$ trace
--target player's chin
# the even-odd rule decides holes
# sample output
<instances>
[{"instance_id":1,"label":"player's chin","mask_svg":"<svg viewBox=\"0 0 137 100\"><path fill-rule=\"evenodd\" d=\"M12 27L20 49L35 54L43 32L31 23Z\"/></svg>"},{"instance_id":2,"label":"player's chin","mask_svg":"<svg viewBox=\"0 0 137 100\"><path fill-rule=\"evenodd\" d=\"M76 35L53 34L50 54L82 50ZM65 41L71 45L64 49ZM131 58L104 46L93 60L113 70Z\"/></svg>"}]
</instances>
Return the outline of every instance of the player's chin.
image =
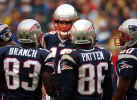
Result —
<instances>
[{"instance_id":1,"label":"player's chin","mask_svg":"<svg viewBox=\"0 0 137 100\"><path fill-rule=\"evenodd\" d=\"M60 32L60 35L65 36L69 35L68 34L68 32Z\"/></svg>"}]
</instances>

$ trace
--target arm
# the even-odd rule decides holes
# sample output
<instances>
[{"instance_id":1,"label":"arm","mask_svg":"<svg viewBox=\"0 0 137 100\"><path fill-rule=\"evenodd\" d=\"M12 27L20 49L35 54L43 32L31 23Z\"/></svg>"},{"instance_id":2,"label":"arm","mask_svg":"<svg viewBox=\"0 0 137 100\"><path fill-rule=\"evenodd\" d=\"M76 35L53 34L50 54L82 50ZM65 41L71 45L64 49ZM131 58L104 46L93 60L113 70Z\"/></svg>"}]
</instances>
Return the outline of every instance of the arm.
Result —
<instances>
[{"instance_id":1,"label":"arm","mask_svg":"<svg viewBox=\"0 0 137 100\"><path fill-rule=\"evenodd\" d=\"M114 90L114 86L113 82L112 77L114 73L113 68L113 66L110 60L109 65L109 67L106 75L105 76L104 82L103 85L103 100L112 100L112 95Z\"/></svg>"},{"instance_id":2,"label":"arm","mask_svg":"<svg viewBox=\"0 0 137 100\"><path fill-rule=\"evenodd\" d=\"M46 54L48 55L43 55L45 54L42 55L44 63L42 68L42 72L41 77L42 77L43 87L45 88L46 92L49 96L53 96L53 97L57 95L56 89L54 85L54 82L53 82L51 74L54 72L54 58L53 58L51 53ZM46 58L44 57L47 56Z\"/></svg>"},{"instance_id":3,"label":"arm","mask_svg":"<svg viewBox=\"0 0 137 100\"><path fill-rule=\"evenodd\" d=\"M43 84L46 90L46 93L50 96L55 97L57 94L57 92L52 79L51 74L47 72L43 72L42 74L42 78Z\"/></svg>"},{"instance_id":4,"label":"arm","mask_svg":"<svg viewBox=\"0 0 137 100\"><path fill-rule=\"evenodd\" d=\"M63 70L60 76L61 83L61 87L60 96L62 98L64 98L64 100L66 100L68 98L69 99L74 97L74 92L75 84L76 80L75 82L75 76L73 70L69 70L67 71L66 69L64 72Z\"/></svg>"},{"instance_id":5,"label":"arm","mask_svg":"<svg viewBox=\"0 0 137 100\"><path fill-rule=\"evenodd\" d=\"M4 73L3 71L0 71L0 93L3 92L1 93L6 93L7 91L7 87L5 78Z\"/></svg>"},{"instance_id":6,"label":"arm","mask_svg":"<svg viewBox=\"0 0 137 100\"><path fill-rule=\"evenodd\" d=\"M49 33L42 33L44 34L40 34L40 40L39 41L42 48L47 48L46 45L46 39L48 42L47 34Z\"/></svg>"},{"instance_id":7,"label":"arm","mask_svg":"<svg viewBox=\"0 0 137 100\"><path fill-rule=\"evenodd\" d=\"M76 82L74 68L73 70L74 65L76 67L75 61L74 60L71 56L67 55L63 55L61 59L61 63L60 64L61 68L61 72L62 72L60 75L60 81L61 87L60 94L59 98L60 96L60 100L73 100L74 98L75 92L75 88L74 90L75 86L76 83L74 82Z\"/></svg>"},{"instance_id":8,"label":"arm","mask_svg":"<svg viewBox=\"0 0 137 100\"><path fill-rule=\"evenodd\" d=\"M119 76L118 77L119 79L117 89L115 91L113 98L113 100L124 100L125 96L126 96L128 91L130 87L131 80L135 80L134 79L136 75L136 69L137 71L136 66L136 57L134 55L126 54L123 54L119 55L119 58L117 62L117 67L116 65L117 69L117 72Z\"/></svg>"},{"instance_id":9,"label":"arm","mask_svg":"<svg viewBox=\"0 0 137 100\"><path fill-rule=\"evenodd\" d=\"M0 48L0 93L3 92L1 93L6 93L7 91L7 87L6 83L5 74L3 66L4 55L4 51L6 51L6 49Z\"/></svg>"},{"instance_id":10,"label":"arm","mask_svg":"<svg viewBox=\"0 0 137 100\"><path fill-rule=\"evenodd\" d=\"M123 76L119 77L119 81L118 86L116 90L112 99L113 100L124 100L124 96L125 97L127 92L130 85L130 80L125 77L121 77Z\"/></svg>"}]
</instances>

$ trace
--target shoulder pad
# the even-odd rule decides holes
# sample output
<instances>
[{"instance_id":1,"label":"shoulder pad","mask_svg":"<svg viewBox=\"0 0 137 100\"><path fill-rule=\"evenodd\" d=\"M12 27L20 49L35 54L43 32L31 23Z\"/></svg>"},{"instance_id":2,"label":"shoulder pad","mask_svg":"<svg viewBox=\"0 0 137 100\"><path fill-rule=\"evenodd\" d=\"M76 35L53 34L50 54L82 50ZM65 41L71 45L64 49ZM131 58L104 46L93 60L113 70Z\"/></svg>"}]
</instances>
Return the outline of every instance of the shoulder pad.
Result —
<instances>
[{"instance_id":1,"label":"shoulder pad","mask_svg":"<svg viewBox=\"0 0 137 100\"><path fill-rule=\"evenodd\" d=\"M76 64L76 61L69 55L63 55L61 59L61 60L65 60L66 59Z\"/></svg>"},{"instance_id":2,"label":"shoulder pad","mask_svg":"<svg viewBox=\"0 0 137 100\"><path fill-rule=\"evenodd\" d=\"M102 46L100 46L96 45L95 47L102 49L106 49Z\"/></svg>"},{"instance_id":3,"label":"shoulder pad","mask_svg":"<svg viewBox=\"0 0 137 100\"><path fill-rule=\"evenodd\" d=\"M134 48L128 48L130 49L125 49L120 52L120 54L124 54L122 53L126 54L130 54L134 52L135 51L137 50Z\"/></svg>"},{"instance_id":4,"label":"shoulder pad","mask_svg":"<svg viewBox=\"0 0 137 100\"><path fill-rule=\"evenodd\" d=\"M44 33L43 36L44 37L52 35L55 35L57 33L55 31L51 31L51 32Z\"/></svg>"},{"instance_id":5,"label":"shoulder pad","mask_svg":"<svg viewBox=\"0 0 137 100\"><path fill-rule=\"evenodd\" d=\"M47 52L51 52L49 50L42 48L37 48L40 50L46 51Z\"/></svg>"},{"instance_id":6,"label":"shoulder pad","mask_svg":"<svg viewBox=\"0 0 137 100\"><path fill-rule=\"evenodd\" d=\"M48 32L48 34L56 34L56 31L50 31L52 32Z\"/></svg>"}]
</instances>

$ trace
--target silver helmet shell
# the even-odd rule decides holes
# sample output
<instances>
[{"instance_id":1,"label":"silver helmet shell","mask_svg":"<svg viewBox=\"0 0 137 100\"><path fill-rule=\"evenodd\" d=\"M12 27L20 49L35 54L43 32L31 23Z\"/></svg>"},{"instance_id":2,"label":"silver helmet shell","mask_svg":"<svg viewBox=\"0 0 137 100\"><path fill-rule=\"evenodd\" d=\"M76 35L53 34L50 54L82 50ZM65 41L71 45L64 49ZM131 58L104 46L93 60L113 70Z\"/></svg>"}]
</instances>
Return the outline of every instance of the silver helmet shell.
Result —
<instances>
[{"instance_id":1,"label":"silver helmet shell","mask_svg":"<svg viewBox=\"0 0 137 100\"><path fill-rule=\"evenodd\" d=\"M9 29L7 24L0 24L0 41L9 42L7 41L11 40L11 36L12 34L10 30Z\"/></svg>"},{"instance_id":2,"label":"silver helmet shell","mask_svg":"<svg viewBox=\"0 0 137 100\"><path fill-rule=\"evenodd\" d=\"M72 26L71 31L70 29L70 33L72 37L72 42L75 44L89 44L94 45L96 35L95 32L94 26L92 22L88 20L84 19L79 19L81 20L78 20L75 22L74 23Z\"/></svg>"},{"instance_id":3,"label":"silver helmet shell","mask_svg":"<svg viewBox=\"0 0 137 100\"><path fill-rule=\"evenodd\" d=\"M123 44L125 45L121 47L124 48L130 47L136 44L137 44L137 19L128 19L126 20L120 25L118 30L124 34L127 34L129 38L129 41L127 41Z\"/></svg>"},{"instance_id":4,"label":"silver helmet shell","mask_svg":"<svg viewBox=\"0 0 137 100\"><path fill-rule=\"evenodd\" d=\"M37 43L38 42L38 38L41 32L41 27L38 21L37 21L33 19L24 19L24 20L20 22L17 28L17 35L20 43Z\"/></svg>"},{"instance_id":5,"label":"silver helmet shell","mask_svg":"<svg viewBox=\"0 0 137 100\"><path fill-rule=\"evenodd\" d=\"M72 5L68 4L63 4L58 7L56 9L53 16L55 20L59 20L62 21L60 20L66 21L70 21L71 19L71 21L76 19L77 17L77 13L75 9Z\"/></svg>"}]
</instances>

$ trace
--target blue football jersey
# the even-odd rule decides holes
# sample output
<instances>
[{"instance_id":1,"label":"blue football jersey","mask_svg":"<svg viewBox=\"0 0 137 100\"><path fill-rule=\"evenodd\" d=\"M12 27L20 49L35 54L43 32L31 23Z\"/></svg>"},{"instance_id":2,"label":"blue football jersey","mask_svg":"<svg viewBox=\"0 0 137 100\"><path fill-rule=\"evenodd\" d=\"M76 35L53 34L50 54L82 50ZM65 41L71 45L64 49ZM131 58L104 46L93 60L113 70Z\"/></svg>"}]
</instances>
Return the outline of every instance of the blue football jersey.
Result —
<instances>
[{"instance_id":1,"label":"blue football jersey","mask_svg":"<svg viewBox=\"0 0 137 100\"><path fill-rule=\"evenodd\" d=\"M43 35L43 39L42 46L47 49L51 51L53 55L53 56L55 59L55 63L54 67L55 65L55 70L57 74L60 74L61 72L59 64L60 66L59 62L60 64L60 59L63 54L67 54L72 52L72 50L74 47L74 45L72 44L70 39L62 40L60 38L57 34L56 32L48 32L50 33L46 33Z\"/></svg>"},{"instance_id":2,"label":"blue football jersey","mask_svg":"<svg viewBox=\"0 0 137 100\"><path fill-rule=\"evenodd\" d=\"M127 100L137 100L137 49L135 48L128 48L130 49L123 50L121 51L119 57L118 55L117 67L117 71L119 76L122 76L127 78L132 81L131 82L130 86L128 90L127 96Z\"/></svg>"},{"instance_id":3,"label":"blue football jersey","mask_svg":"<svg viewBox=\"0 0 137 100\"><path fill-rule=\"evenodd\" d=\"M55 59L54 65L55 73L53 75L53 79L55 82L56 87L59 92L60 92L60 88L63 86L59 83L61 83L60 77L61 73L60 64L60 60L62 56L62 55L71 53L73 48L74 48L74 45L72 44L70 39L62 40L61 39L57 33L55 32L48 32L50 33L45 33L43 36L42 41L43 39L42 46L42 47L46 48L51 51L53 56ZM60 97L60 95L56 97L56 100L63 100L61 99L62 95Z\"/></svg>"},{"instance_id":4,"label":"blue football jersey","mask_svg":"<svg viewBox=\"0 0 137 100\"><path fill-rule=\"evenodd\" d=\"M7 96L8 100L41 100L42 96L41 90L42 84L41 76L42 72L53 72L53 68L45 65L51 62L45 62L45 60L48 56L49 55L49 51L43 49L29 48L25 48L14 46L7 46L0 49L0 70L3 70L5 73L6 85L7 83L8 91Z\"/></svg>"},{"instance_id":5,"label":"blue football jersey","mask_svg":"<svg viewBox=\"0 0 137 100\"><path fill-rule=\"evenodd\" d=\"M107 100L111 100L112 92L112 72L113 68L111 60L111 54L106 50L95 47L96 48L86 50L84 49L79 49L74 50L71 54L67 55L63 55L61 59L61 65L62 75L62 79L67 79L64 81L62 81L62 94L63 92L67 95L65 96L70 96L76 98L73 100L102 100L104 94L104 97L106 94L103 92L107 92L107 96L110 99L104 99ZM73 96L72 94L73 92Z\"/></svg>"}]
</instances>

